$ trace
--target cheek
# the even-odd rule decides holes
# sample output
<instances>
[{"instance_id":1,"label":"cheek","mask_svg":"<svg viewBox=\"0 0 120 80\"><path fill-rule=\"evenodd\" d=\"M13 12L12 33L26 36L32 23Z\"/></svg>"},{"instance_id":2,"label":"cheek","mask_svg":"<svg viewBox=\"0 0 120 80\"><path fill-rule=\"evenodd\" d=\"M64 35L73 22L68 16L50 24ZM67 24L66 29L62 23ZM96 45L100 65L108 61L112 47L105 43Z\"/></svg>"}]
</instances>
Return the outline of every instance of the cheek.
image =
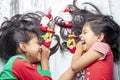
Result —
<instances>
[{"instance_id":1,"label":"cheek","mask_svg":"<svg viewBox=\"0 0 120 80\"><path fill-rule=\"evenodd\" d=\"M90 38L86 39L84 47L84 50L87 50L85 51L89 50L92 45L92 42Z\"/></svg>"},{"instance_id":2,"label":"cheek","mask_svg":"<svg viewBox=\"0 0 120 80\"><path fill-rule=\"evenodd\" d=\"M95 41L91 39L87 45L89 50L92 46L93 46L96 41Z\"/></svg>"},{"instance_id":3,"label":"cheek","mask_svg":"<svg viewBox=\"0 0 120 80\"><path fill-rule=\"evenodd\" d=\"M38 46L34 46L34 44L31 48L30 46L30 51L34 53L38 53L38 48L39 50Z\"/></svg>"},{"instance_id":4,"label":"cheek","mask_svg":"<svg viewBox=\"0 0 120 80\"><path fill-rule=\"evenodd\" d=\"M41 56L40 53L33 53L31 56L33 62L37 62L41 60Z\"/></svg>"},{"instance_id":5,"label":"cheek","mask_svg":"<svg viewBox=\"0 0 120 80\"><path fill-rule=\"evenodd\" d=\"M35 59L33 60L40 60L41 58L41 53L37 50L39 49L33 46L32 48L31 46L31 57Z\"/></svg>"}]
</instances>

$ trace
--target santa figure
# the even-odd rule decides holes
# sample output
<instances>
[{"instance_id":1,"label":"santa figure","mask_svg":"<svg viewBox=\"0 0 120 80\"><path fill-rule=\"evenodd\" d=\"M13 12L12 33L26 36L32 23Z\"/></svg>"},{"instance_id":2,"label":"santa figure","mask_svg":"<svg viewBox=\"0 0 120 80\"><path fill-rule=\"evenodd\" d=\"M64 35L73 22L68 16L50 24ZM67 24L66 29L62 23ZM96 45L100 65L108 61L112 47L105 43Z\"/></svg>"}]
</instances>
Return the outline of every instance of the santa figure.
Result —
<instances>
[{"instance_id":1,"label":"santa figure","mask_svg":"<svg viewBox=\"0 0 120 80\"><path fill-rule=\"evenodd\" d=\"M46 32L48 27L49 22L52 20L51 9L50 9L47 14L43 17L41 21L40 26L39 26L42 31Z\"/></svg>"},{"instance_id":2,"label":"santa figure","mask_svg":"<svg viewBox=\"0 0 120 80\"><path fill-rule=\"evenodd\" d=\"M67 5L67 6L64 11L60 14L61 19L62 17L62 22L65 26L70 27L72 27L72 17L70 13L71 12L70 5Z\"/></svg>"}]
</instances>

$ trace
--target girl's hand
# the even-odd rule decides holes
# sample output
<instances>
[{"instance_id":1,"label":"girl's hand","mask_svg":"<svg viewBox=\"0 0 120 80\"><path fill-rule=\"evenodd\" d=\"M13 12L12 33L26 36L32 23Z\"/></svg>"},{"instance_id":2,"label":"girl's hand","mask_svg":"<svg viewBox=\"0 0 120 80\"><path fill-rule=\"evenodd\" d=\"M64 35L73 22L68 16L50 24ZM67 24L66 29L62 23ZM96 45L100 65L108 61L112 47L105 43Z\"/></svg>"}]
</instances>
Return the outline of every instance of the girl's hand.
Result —
<instances>
[{"instance_id":1,"label":"girl's hand","mask_svg":"<svg viewBox=\"0 0 120 80\"><path fill-rule=\"evenodd\" d=\"M83 41L79 41L76 45L76 51L81 52L83 52Z\"/></svg>"},{"instance_id":2,"label":"girl's hand","mask_svg":"<svg viewBox=\"0 0 120 80\"><path fill-rule=\"evenodd\" d=\"M50 50L46 47L43 45L41 45L42 51L41 55L42 53L42 59L48 59L50 55Z\"/></svg>"},{"instance_id":3,"label":"girl's hand","mask_svg":"<svg viewBox=\"0 0 120 80\"><path fill-rule=\"evenodd\" d=\"M49 70L48 65L49 64L48 61L50 54L50 50L46 47L43 45L41 46L42 50L41 56L42 54L41 61L41 65L43 70Z\"/></svg>"},{"instance_id":4,"label":"girl's hand","mask_svg":"<svg viewBox=\"0 0 120 80\"><path fill-rule=\"evenodd\" d=\"M76 45L76 50L74 54L72 59L71 66L71 67L74 72L74 68L77 69L75 68L79 66L76 66L76 64L79 58L82 56L83 52L83 41L79 41Z\"/></svg>"}]
</instances>

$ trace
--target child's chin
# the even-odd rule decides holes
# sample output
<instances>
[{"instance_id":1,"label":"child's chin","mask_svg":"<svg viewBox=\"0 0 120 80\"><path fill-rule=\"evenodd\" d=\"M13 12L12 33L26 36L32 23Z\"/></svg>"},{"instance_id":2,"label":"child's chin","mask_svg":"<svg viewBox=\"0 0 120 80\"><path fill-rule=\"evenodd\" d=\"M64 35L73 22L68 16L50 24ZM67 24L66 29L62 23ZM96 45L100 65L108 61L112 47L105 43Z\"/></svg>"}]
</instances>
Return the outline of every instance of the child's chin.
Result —
<instances>
[{"instance_id":1,"label":"child's chin","mask_svg":"<svg viewBox=\"0 0 120 80\"><path fill-rule=\"evenodd\" d=\"M41 60L41 58L37 58L37 61L36 62L42 61Z\"/></svg>"},{"instance_id":2,"label":"child's chin","mask_svg":"<svg viewBox=\"0 0 120 80\"><path fill-rule=\"evenodd\" d=\"M39 58L38 61L41 61L41 58Z\"/></svg>"}]
</instances>

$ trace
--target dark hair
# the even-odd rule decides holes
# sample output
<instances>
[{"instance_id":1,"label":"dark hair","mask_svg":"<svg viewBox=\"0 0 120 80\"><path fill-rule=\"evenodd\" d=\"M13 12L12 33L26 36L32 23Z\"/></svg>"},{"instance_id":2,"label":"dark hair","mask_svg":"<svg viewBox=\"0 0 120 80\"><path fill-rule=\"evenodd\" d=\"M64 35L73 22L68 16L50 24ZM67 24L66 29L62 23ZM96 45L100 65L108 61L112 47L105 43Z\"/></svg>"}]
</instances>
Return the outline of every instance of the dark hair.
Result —
<instances>
[{"instance_id":1,"label":"dark hair","mask_svg":"<svg viewBox=\"0 0 120 80\"><path fill-rule=\"evenodd\" d=\"M114 60L116 63L119 59L120 55L120 41L119 43L120 39L120 26L109 16L105 16L103 17L102 18L98 20L90 21L88 23L90 26L92 30L95 34L98 34L103 33L105 37L105 42L109 44L111 47L112 52L113 50Z\"/></svg>"},{"instance_id":2,"label":"dark hair","mask_svg":"<svg viewBox=\"0 0 120 80\"><path fill-rule=\"evenodd\" d=\"M26 43L33 37L35 36L30 34L36 34L38 37L40 44L43 44L43 38L42 40L41 36L47 33L43 31L40 28L40 24L42 19L45 15L46 14L40 11L35 11L37 12L31 12L23 14L17 14L10 18L12 19L8 20L6 17L6 21L3 22L0 29L0 46L3 46L1 47L0 48L0 57L3 58L8 59L12 56L17 54L18 43L21 41L26 42ZM51 51L49 52L51 52L50 55L54 54L58 49L59 48L59 44L60 40L59 41L58 35L55 34L51 37L56 37L54 38L57 42L57 43L51 47L49 47ZM50 24L47 25L50 26Z\"/></svg>"},{"instance_id":3,"label":"dark hair","mask_svg":"<svg viewBox=\"0 0 120 80\"><path fill-rule=\"evenodd\" d=\"M0 35L0 47L1 45L0 50L0 57L6 59L8 59L12 56L18 54L19 54L21 53L17 50L19 46L19 44L21 41L27 43L32 39L35 35L38 36L37 31L35 29L35 25L36 27L35 23L34 23L30 20L28 20L22 19L22 15L18 14L14 16L9 20L3 22L0 29L1 34Z\"/></svg>"}]
</instances>

